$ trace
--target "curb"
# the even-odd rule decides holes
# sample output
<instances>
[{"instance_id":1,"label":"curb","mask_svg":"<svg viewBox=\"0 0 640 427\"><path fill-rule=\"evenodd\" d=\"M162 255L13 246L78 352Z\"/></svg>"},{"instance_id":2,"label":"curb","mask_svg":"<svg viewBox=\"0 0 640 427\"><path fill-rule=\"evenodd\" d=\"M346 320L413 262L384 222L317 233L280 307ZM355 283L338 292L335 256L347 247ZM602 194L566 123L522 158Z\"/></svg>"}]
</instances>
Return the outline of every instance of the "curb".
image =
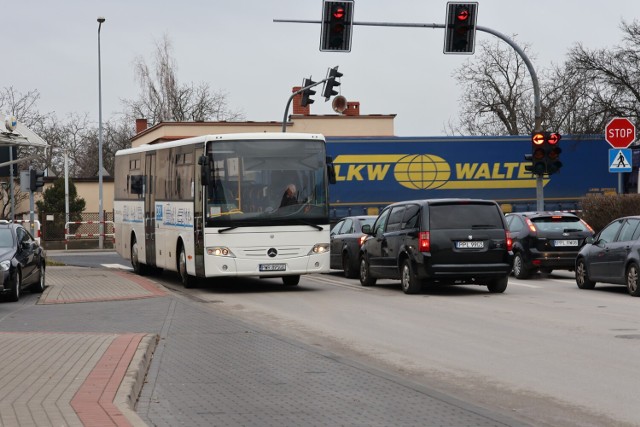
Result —
<instances>
[{"instance_id":1,"label":"curb","mask_svg":"<svg viewBox=\"0 0 640 427\"><path fill-rule=\"evenodd\" d=\"M117 391L113 403L131 424L133 427L146 427L147 425L135 411L135 406L145 381L146 377L159 337L157 334L147 334L142 338Z\"/></svg>"}]
</instances>

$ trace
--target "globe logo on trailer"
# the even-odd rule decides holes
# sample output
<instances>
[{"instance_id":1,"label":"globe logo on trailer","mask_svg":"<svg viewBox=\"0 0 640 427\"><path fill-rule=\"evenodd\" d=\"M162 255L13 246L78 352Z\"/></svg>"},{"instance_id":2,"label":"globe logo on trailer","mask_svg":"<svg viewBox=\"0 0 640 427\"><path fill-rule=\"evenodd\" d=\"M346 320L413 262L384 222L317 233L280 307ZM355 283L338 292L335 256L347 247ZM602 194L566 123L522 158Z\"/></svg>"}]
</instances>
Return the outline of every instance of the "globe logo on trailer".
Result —
<instances>
[{"instance_id":1,"label":"globe logo on trailer","mask_svg":"<svg viewBox=\"0 0 640 427\"><path fill-rule=\"evenodd\" d=\"M401 158L397 163L394 169L394 178L403 186L412 189L422 190L429 189L435 189L441 187L450 179L451 173L450 165L442 158L434 155L422 154L424 155L408 155Z\"/></svg>"}]
</instances>

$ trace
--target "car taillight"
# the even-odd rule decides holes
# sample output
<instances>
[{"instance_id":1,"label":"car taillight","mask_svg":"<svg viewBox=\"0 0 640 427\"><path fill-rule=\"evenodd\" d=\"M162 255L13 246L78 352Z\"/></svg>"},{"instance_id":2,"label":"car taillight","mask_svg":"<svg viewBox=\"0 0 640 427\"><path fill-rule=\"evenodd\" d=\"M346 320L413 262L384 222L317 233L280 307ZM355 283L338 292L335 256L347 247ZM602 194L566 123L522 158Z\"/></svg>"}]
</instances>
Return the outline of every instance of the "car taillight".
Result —
<instances>
[{"instance_id":1,"label":"car taillight","mask_svg":"<svg viewBox=\"0 0 640 427\"><path fill-rule=\"evenodd\" d=\"M509 230L505 231L505 236L506 246L508 251L512 251L513 245L513 240L512 240L510 232L508 231Z\"/></svg>"},{"instance_id":2,"label":"car taillight","mask_svg":"<svg viewBox=\"0 0 640 427\"><path fill-rule=\"evenodd\" d=\"M365 234L361 236L360 235L359 242L359 246L362 246L365 241L367 237L367 235Z\"/></svg>"},{"instance_id":3,"label":"car taillight","mask_svg":"<svg viewBox=\"0 0 640 427\"><path fill-rule=\"evenodd\" d=\"M526 218L525 217L525 221L528 227L533 234L534 234L538 231L537 230L535 226L530 219Z\"/></svg>"},{"instance_id":4,"label":"car taillight","mask_svg":"<svg viewBox=\"0 0 640 427\"><path fill-rule=\"evenodd\" d=\"M580 219L580 222L593 234L595 234L594 230L590 227L591 226L584 221L585 220Z\"/></svg>"},{"instance_id":5,"label":"car taillight","mask_svg":"<svg viewBox=\"0 0 640 427\"><path fill-rule=\"evenodd\" d=\"M430 250L430 234L427 230L426 232L420 232L419 235L419 248L420 252L429 252Z\"/></svg>"}]
</instances>

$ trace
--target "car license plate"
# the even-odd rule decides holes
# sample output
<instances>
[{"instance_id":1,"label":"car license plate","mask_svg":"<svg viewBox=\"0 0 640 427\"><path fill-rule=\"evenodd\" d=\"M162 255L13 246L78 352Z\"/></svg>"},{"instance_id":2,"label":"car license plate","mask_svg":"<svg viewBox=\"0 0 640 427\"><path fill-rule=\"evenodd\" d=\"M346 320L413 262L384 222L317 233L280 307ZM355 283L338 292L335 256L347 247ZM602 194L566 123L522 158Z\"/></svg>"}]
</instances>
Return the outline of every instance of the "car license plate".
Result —
<instances>
[{"instance_id":1,"label":"car license plate","mask_svg":"<svg viewBox=\"0 0 640 427\"><path fill-rule=\"evenodd\" d=\"M457 241L456 244L456 248L463 249L480 249L484 248L484 241Z\"/></svg>"},{"instance_id":2,"label":"car license plate","mask_svg":"<svg viewBox=\"0 0 640 427\"><path fill-rule=\"evenodd\" d=\"M262 272L271 271L285 271L286 269L286 264L282 263L280 264L260 264L259 267L259 271L264 271Z\"/></svg>"},{"instance_id":3,"label":"car license plate","mask_svg":"<svg viewBox=\"0 0 640 427\"><path fill-rule=\"evenodd\" d=\"M569 247L578 246L578 240L555 240L554 242L554 246L559 247Z\"/></svg>"}]
</instances>

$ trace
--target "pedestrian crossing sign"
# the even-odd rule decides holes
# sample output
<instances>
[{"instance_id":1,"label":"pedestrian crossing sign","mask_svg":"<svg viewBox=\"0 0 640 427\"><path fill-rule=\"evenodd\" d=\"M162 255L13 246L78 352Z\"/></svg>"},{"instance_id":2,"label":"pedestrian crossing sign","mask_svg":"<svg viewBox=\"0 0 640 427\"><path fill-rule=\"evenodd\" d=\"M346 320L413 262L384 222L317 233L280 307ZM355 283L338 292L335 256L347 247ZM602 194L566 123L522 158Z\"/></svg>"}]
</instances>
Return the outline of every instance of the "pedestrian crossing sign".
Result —
<instances>
[{"instance_id":1,"label":"pedestrian crossing sign","mask_svg":"<svg viewBox=\"0 0 640 427\"><path fill-rule=\"evenodd\" d=\"M632 171L632 149L609 149L609 170L611 173L630 172Z\"/></svg>"}]
</instances>

